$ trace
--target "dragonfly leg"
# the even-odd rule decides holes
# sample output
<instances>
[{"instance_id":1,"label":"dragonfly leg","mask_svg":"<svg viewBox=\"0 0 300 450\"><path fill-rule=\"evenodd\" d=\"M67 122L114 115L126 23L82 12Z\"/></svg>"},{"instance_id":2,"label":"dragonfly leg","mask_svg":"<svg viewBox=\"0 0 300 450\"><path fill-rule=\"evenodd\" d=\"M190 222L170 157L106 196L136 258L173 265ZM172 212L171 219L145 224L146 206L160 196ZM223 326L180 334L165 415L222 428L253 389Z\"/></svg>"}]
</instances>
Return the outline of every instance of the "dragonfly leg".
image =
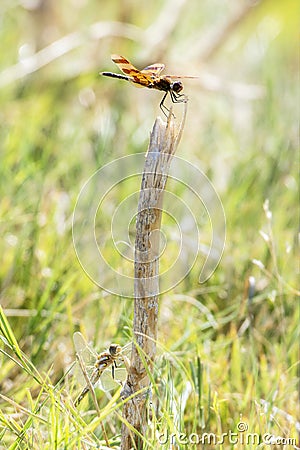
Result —
<instances>
[{"instance_id":1,"label":"dragonfly leg","mask_svg":"<svg viewBox=\"0 0 300 450\"><path fill-rule=\"evenodd\" d=\"M165 100L167 96L168 92L170 92L170 96L173 103L179 103L186 102L188 101L188 97L184 94L180 94L175 92L172 90L170 90L165 93L160 103L160 108L165 116L168 117L168 115L170 111L164 103ZM172 115L175 119L175 116L172 112Z\"/></svg>"},{"instance_id":2,"label":"dragonfly leg","mask_svg":"<svg viewBox=\"0 0 300 450\"><path fill-rule=\"evenodd\" d=\"M114 363L112 365L112 377L115 381L115 375L116 361L114 361Z\"/></svg>"},{"instance_id":3,"label":"dragonfly leg","mask_svg":"<svg viewBox=\"0 0 300 450\"><path fill-rule=\"evenodd\" d=\"M167 96L168 92L169 91L166 91L160 103L160 105L159 105L161 110L166 117L168 117L168 113L171 111L164 105L164 102Z\"/></svg>"},{"instance_id":4,"label":"dragonfly leg","mask_svg":"<svg viewBox=\"0 0 300 450\"><path fill-rule=\"evenodd\" d=\"M184 94L175 93L175 92L171 90L170 93L171 98L173 103L176 103L187 102L188 99L186 95Z\"/></svg>"}]
</instances>

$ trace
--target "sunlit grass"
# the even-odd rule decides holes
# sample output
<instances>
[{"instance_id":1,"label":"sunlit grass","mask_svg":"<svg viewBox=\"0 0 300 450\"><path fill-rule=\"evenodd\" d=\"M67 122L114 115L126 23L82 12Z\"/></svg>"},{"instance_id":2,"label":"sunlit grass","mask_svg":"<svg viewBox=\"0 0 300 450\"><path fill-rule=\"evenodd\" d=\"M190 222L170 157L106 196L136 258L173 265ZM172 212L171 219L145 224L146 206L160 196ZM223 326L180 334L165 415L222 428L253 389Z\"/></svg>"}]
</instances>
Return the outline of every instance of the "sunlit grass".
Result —
<instances>
[{"instance_id":1,"label":"sunlit grass","mask_svg":"<svg viewBox=\"0 0 300 450\"><path fill-rule=\"evenodd\" d=\"M299 316L297 282L297 135L295 121L297 106L297 58L291 43L295 37L295 3L291 0L281 5L265 1L231 35L208 64L210 72L227 81L257 84L265 88L265 96L254 101L242 100L221 91L211 93L188 81L185 89L190 97L188 116L178 155L199 166L216 187L226 214L226 243L223 256L212 277L203 285L198 284L198 266L181 283L161 297L158 333L158 359L150 374L152 383L152 423L144 447L157 449L159 436L173 433L179 449L200 448L182 441L178 433L192 434L236 432L238 422L246 422L249 432L297 438L300 425L296 422L297 410ZM149 132L158 110L160 94L101 79L97 72L110 68L110 53L120 52L137 63L148 57L139 40L133 43L121 37L101 40L97 48L83 44L45 67L6 86L0 93L1 110L0 221L1 240L0 389L0 449L81 449L106 448L106 434L112 448L120 445L122 401L117 390L111 399L97 389L98 412L89 394L77 410L73 403L80 388L66 372L76 357L71 339L74 331L81 330L100 352L112 341L124 345L132 339L132 301L105 293L88 278L77 260L72 241L72 215L81 187L98 168L118 157L147 150ZM18 48L26 42L34 42L36 32L38 46L43 47L67 33L96 20L127 20L140 26L151 26L147 14L122 7L106 4L100 18L97 3L91 2L86 15L77 14L68 22L69 10L44 16L42 11L31 12L20 6L2 6L7 9L1 32L3 48L0 57L1 71L17 62ZM217 2L206 2L202 13L198 2L188 2L164 48L150 49L149 64L159 60L182 74L199 70L197 54L190 58L190 68L185 58L204 25L205 32L230 12ZM162 257L162 270L178 256L178 243L174 238ZM131 190L127 186L111 193L111 207L125 198ZM177 236L175 223L165 215L164 224L167 236ZM100 217L97 232L110 223L112 213L107 207L107 215ZM201 242L209 243L209 226L203 218ZM181 198L185 195L183 187L170 182L170 190ZM38 26L42 16L48 25L49 42ZM151 13L152 21L157 17L162 4L156 2ZM232 448L228 442L204 447L224 449ZM255 293L249 291L249 278L255 283ZM120 263L117 257L111 263L118 269ZM169 442L159 448L170 449Z\"/></svg>"}]
</instances>

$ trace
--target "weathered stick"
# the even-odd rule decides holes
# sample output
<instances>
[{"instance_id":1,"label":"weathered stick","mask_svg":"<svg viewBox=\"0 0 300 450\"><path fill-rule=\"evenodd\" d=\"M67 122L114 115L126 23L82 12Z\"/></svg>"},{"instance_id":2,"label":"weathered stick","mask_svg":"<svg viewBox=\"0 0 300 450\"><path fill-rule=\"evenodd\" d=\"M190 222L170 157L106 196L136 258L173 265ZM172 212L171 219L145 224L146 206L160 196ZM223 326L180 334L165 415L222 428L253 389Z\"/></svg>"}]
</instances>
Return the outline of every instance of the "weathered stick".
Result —
<instances>
[{"instance_id":1,"label":"weathered stick","mask_svg":"<svg viewBox=\"0 0 300 450\"><path fill-rule=\"evenodd\" d=\"M171 111L167 122L163 122L159 116L156 120L151 133L149 146L144 167L136 223L135 260L134 271L135 275L134 296L134 320L133 324L134 338L130 368L127 381L120 396L126 401L123 410L122 441L121 450L138 449L144 448L141 436L146 436L147 428L147 406L148 392L150 383L147 373L152 367L156 353L159 287L159 253L160 231L162 213L163 195L172 158L180 141L186 115L187 103L184 103L184 114L181 124L177 127Z\"/></svg>"}]
</instances>

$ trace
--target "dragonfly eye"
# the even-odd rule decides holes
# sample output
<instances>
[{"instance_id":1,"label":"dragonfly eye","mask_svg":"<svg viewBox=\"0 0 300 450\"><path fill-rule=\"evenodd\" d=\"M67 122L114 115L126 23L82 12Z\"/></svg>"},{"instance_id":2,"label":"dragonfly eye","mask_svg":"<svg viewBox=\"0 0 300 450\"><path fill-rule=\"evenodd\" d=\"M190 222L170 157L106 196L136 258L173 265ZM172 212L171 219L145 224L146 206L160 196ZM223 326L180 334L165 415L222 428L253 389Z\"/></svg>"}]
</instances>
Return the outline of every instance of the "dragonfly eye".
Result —
<instances>
[{"instance_id":1,"label":"dragonfly eye","mask_svg":"<svg viewBox=\"0 0 300 450\"><path fill-rule=\"evenodd\" d=\"M109 348L109 353L113 356L115 356L120 353L122 349L120 345L116 344L111 344Z\"/></svg>"},{"instance_id":2,"label":"dragonfly eye","mask_svg":"<svg viewBox=\"0 0 300 450\"><path fill-rule=\"evenodd\" d=\"M182 82L178 81L174 82L171 86L171 89L175 92L177 93L181 91L183 89L183 85Z\"/></svg>"}]
</instances>

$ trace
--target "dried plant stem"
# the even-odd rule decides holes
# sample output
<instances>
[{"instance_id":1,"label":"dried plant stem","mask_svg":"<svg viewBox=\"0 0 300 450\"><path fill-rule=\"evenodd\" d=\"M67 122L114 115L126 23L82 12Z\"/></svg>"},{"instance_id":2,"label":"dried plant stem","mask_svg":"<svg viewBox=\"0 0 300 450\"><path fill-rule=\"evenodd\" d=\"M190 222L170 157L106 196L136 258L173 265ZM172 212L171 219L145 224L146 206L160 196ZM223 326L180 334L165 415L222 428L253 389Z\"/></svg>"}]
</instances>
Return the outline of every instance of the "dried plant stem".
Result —
<instances>
[{"instance_id":1,"label":"dried plant stem","mask_svg":"<svg viewBox=\"0 0 300 450\"><path fill-rule=\"evenodd\" d=\"M146 436L147 426L147 400L150 381L147 373L152 367L156 353L159 288L159 241L164 191L172 158L180 140L184 124L187 104L185 102L183 119L178 129L171 111L167 122L163 122L160 118L156 119L150 138L149 148L146 157L143 173L136 224L135 256L134 317L134 340L130 368L127 381L121 394L125 401L123 412L122 440L121 449L126 450L134 448L140 449L144 447L140 436ZM133 426L137 433L132 432ZM128 399L132 394L134 398Z\"/></svg>"},{"instance_id":2,"label":"dried plant stem","mask_svg":"<svg viewBox=\"0 0 300 450\"><path fill-rule=\"evenodd\" d=\"M89 387L90 392L92 396L93 401L97 411L98 416L100 417L101 413L97 400L95 393L94 388L92 384L86 371L85 365L80 354L78 353L77 352L76 356L78 360L81 370L84 376L86 382ZM107 447L110 447L107 434L104 426L102 422L100 422L100 424L105 442L106 442ZM75 405L76 407L76 403L75 401Z\"/></svg>"}]
</instances>

